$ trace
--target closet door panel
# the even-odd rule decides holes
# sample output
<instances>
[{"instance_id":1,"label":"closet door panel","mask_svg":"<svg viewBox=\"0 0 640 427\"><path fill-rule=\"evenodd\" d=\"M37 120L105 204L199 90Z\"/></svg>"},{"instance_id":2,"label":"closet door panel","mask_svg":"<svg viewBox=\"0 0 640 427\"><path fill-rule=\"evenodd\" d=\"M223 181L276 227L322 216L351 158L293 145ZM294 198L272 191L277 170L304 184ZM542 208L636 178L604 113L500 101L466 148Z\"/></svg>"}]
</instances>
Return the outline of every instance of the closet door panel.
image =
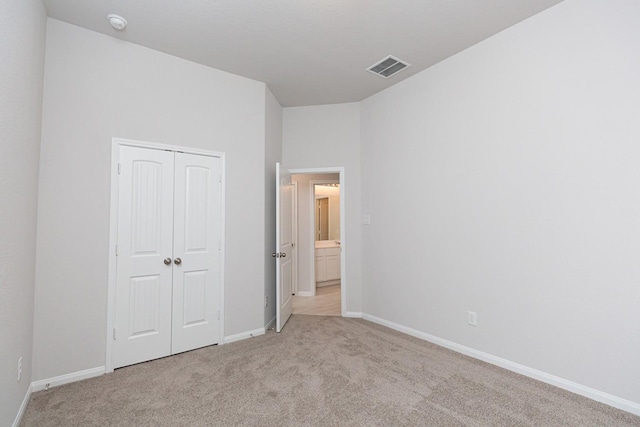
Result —
<instances>
[{"instance_id":1,"label":"closet door panel","mask_svg":"<svg viewBox=\"0 0 640 427\"><path fill-rule=\"evenodd\" d=\"M169 355L171 350L172 267L164 262L166 258L171 258L173 247L173 198L174 154L164 151L122 146L120 150L119 200L118 209L118 247L117 264L115 350L114 367L124 366Z\"/></svg>"},{"instance_id":2,"label":"closet door panel","mask_svg":"<svg viewBox=\"0 0 640 427\"><path fill-rule=\"evenodd\" d=\"M220 341L220 321L219 317L221 276L221 257L222 203L221 158L182 153L175 153L175 164L174 240L172 354L217 343Z\"/></svg>"}]
</instances>

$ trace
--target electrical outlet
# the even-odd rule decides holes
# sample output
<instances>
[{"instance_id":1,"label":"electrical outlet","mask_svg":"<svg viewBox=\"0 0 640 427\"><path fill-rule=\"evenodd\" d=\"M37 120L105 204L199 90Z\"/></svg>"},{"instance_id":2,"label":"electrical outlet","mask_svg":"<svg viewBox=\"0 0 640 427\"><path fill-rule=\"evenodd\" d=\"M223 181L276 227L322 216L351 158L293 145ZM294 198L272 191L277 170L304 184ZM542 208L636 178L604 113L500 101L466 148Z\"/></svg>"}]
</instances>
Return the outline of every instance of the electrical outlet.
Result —
<instances>
[{"instance_id":1,"label":"electrical outlet","mask_svg":"<svg viewBox=\"0 0 640 427\"><path fill-rule=\"evenodd\" d=\"M21 380L22 370L22 364L23 358L21 355L18 360L18 367L17 380L18 382Z\"/></svg>"},{"instance_id":2,"label":"electrical outlet","mask_svg":"<svg viewBox=\"0 0 640 427\"><path fill-rule=\"evenodd\" d=\"M472 326L477 326L477 313L475 312L469 311L467 312L468 318L468 324Z\"/></svg>"},{"instance_id":3,"label":"electrical outlet","mask_svg":"<svg viewBox=\"0 0 640 427\"><path fill-rule=\"evenodd\" d=\"M264 304L265 308L268 307L268 297L266 294L265 297Z\"/></svg>"}]
</instances>

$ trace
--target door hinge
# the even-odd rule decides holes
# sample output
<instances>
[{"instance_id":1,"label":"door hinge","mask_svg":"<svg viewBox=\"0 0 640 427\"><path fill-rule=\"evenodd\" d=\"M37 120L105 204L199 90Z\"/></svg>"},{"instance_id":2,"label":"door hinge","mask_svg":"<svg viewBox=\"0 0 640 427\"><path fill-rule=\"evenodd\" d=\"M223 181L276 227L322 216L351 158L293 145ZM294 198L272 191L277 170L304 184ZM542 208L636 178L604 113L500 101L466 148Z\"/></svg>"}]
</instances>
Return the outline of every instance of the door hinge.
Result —
<instances>
[{"instance_id":1,"label":"door hinge","mask_svg":"<svg viewBox=\"0 0 640 427\"><path fill-rule=\"evenodd\" d=\"M118 244L116 244L115 247L115 255L118 256L119 254L118 248Z\"/></svg>"},{"instance_id":2,"label":"door hinge","mask_svg":"<svg viewBox=\"0 0 640 427\"><path fill-rule=\"evenodd\" d=\"M222 174L219 174L219 181L221 184L222 180Z\"/></svg>"},{"instance_id":3,"label":"door hinge","mask_svg":"<svg viewBox=\"0 0 640 427\"><path fill-rule=\"evenodd\" d=\"M218 249L220 252L221 248L221 242L219 239L218 244Z\"/></svg>"},{"instance_id":4,"label":"door hinge","mask_svg":"<svg viewBox=\"0 0 640 427\"><path fill-rule=\"evenodd\" d=\"M221 316L220 310L218 310L217 313L217 319L220 320Z\"/></svg>"},{"instance_id":5,"label":"door hinge","mask_svg":"<svg viewBox=\"0 0 640 427\"><path fill-rule=\"evenodd\" d=\"M119 174L121 174L121 165L122 164L118 163L118 169L117 167L118 173Z\"/></svg>"},{"instance_id":6,"label":"door hinge","mask_svg":"<svg viewBox=\"0 0 640 427\"><path fill-rule=\"evenodd\" d=\"M113 339L115 342L116 338L116 328L113 328Z\"/></svg>"}]
</instances>

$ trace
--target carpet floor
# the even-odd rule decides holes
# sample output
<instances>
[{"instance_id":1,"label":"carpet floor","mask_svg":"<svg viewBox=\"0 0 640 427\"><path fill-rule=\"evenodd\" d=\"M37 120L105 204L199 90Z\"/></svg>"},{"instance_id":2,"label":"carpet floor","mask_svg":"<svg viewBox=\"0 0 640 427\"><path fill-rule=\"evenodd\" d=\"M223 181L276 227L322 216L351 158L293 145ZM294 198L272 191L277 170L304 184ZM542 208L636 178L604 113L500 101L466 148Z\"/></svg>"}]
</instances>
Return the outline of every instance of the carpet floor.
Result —
<instances>
[{"instance_id":1,"label":"carpet floor","mask_svg":"<svg viewBox=\"0 0 640 427\"><path fill-rule=\"evenodd\" d=\"M23 418L21 426L415 426L640 426L640 418L625 412L360 319L294 315L280 334L273 333L222 346L213 346L117 370L111 374L33 393Z\"/></svg>"}]
</instances>

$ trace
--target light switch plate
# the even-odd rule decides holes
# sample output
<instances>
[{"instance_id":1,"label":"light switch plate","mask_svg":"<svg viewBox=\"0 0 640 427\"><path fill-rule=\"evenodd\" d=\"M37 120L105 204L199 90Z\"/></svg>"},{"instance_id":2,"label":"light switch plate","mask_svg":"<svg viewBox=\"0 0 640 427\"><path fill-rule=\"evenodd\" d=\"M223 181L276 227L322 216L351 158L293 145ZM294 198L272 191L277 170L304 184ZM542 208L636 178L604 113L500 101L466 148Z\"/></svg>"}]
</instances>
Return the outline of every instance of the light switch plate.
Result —
<instances>
[{"instance_id":1,"label":"light switch plate","mask_svg":"<svg viewBox=\"0 0 640 427\"><path fill-rule=\"evenodd\" d=\"M467 312L468 316L468 324L472 326L477 326L477 313L475 312L469 311Z\"/></svg>"}]
</instances>

